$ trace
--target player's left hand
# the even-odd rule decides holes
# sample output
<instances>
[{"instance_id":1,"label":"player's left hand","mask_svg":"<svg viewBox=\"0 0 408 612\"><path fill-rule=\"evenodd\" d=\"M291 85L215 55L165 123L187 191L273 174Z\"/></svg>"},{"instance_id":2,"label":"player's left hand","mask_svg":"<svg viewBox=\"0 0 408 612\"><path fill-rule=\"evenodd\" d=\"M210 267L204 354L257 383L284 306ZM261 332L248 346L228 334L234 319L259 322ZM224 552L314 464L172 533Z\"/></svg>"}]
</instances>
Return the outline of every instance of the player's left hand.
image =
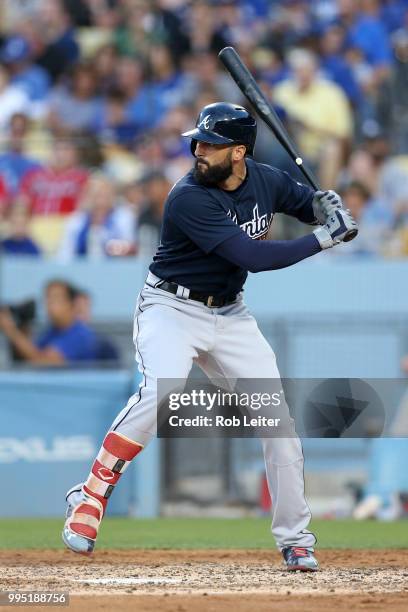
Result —
<instances>
[{"instance_id":1,"label":"player's left hand","mask_svg":"<svg viewBox=\"0 0 408 612\"><path fill-rule=\"evenodd\" d=\"M321 225L325 225L329 217L337 210L343 208L342 200L339 194L332 190L326 191L316 191L312 203L314 214L316 219Z\"/></svg>"},{"instance_id":2,"label":"player's left hand","mask_svg":"<svg viewBox=\"0 0 408 612\"><path fill-rule=\"evenodd\" d=\"M350 241L358 234L358 227L349 210L345 210L341 208L338 208L327 218L325 226L320 226L313 232L319 243L322 249L330 248L344 241Z\"/></svg>"},{"instance_id":3,"label":"player's left hand","mask_svg":"<svg viewBox=\"0 0 408 612\"><path fill-rule=\"evenodd\" d=\"M346 240L347 241L354 238L354 235L352 238L348 237L350 232L354 232L357 236L358 227L356 222L348 209L346 210L337 208L327 219L325 226L331 237L334 245L338 244Z\"/></svg>"}]
</instances>

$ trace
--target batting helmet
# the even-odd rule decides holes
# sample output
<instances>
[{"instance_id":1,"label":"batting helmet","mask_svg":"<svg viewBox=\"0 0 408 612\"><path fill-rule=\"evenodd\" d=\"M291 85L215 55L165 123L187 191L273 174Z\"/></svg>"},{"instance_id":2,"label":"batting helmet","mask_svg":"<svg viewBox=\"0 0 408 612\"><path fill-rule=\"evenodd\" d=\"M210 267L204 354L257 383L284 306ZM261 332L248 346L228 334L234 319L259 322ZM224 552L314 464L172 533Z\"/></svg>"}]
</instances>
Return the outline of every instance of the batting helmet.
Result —
<instances>
[{"instance_id":1,"label":"batting helmet","mask_svg":"<svg viewBox=\"0 0 408 612\"><path fill-rule=\"evenodd\" d=\"M183 133L182 136L191 138L191 151L194 156L197 141L206 142L212 144L222 144L226 145L241 144L245 145L247 149L247 154L253 155L257 129L256 120L244 107L224 102L210 104L204 107L201 111L197 120L195 129Z\"/></svg>"}]
</instances>

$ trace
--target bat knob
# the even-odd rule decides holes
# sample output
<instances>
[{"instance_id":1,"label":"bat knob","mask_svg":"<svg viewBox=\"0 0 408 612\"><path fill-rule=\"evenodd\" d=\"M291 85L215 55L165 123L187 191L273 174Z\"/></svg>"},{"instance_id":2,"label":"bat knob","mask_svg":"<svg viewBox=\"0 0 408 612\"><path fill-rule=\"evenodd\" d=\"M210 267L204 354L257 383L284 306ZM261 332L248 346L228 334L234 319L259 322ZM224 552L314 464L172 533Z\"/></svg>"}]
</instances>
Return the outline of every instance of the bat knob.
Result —
<instances>
[{"instance_id":1,"label":"bat knob","mask_svg":"<svg viewBox=\"0 0 408 612\"><path fill-rule=\"evenodd\" d=\"M348 231L343 239L343 242L348 242L354 239L358 233L358 230L356 229L352 229Z\"/></svg>"}]
</instances>

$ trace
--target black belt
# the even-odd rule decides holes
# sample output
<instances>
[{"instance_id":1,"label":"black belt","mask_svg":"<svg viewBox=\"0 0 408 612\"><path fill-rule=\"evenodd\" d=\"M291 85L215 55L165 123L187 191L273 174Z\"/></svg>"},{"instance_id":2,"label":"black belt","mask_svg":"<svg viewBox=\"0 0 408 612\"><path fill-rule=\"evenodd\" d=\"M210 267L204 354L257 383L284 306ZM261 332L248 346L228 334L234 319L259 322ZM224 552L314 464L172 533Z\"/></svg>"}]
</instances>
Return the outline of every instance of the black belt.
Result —
<instances>
[{"instance_id":1,"label":"black belt","mask_svg":"<svg viewBox=\"0 0 408 612\"><path fill-rule=\"evenodd\" d=\"M237 295L222 297L217 297L217 296L201 294L201 293L189 290L189 294L188 299L190 299L204 303L207 307L221 307L235 302ZM180 286L176 283L165 281L161 281L155 285L155 288L158 288L176 295Z\"/></svg>"}]
</instances>

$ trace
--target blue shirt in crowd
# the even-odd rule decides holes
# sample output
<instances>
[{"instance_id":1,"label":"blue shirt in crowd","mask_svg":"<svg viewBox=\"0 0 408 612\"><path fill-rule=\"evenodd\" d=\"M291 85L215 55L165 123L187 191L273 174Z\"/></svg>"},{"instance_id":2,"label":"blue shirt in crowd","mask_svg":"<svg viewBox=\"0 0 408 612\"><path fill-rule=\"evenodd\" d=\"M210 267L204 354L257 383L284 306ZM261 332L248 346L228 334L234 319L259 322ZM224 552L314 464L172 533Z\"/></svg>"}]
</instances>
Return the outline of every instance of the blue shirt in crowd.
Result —
<instances>
[{"instance_id":1,"label":"blue shirt in crowd","mask_svg":"<svg viewBox=\"0 0 408 612\"><path fill-rule=\"evenodd\" d=\"M22 179L27 172L40 167L40 163L37 161L17 152L10 151L0 155L0 172L5 182L7 188L7 192L11 194L17 194L20 188L20 184Z\"/></svg>"},{"instance_id":2,"label":"blue shirt in crowd","mask_svg":"<svg viewBox=\"0 0 408 612\"><path fill-rule=\"evenodd\" d=\"M349 46L356 47L362 51L366 59L371 65L375 67L379 65L389 65L392 61L392 52L388 34L385 27L377 18L367 15L360 15L350 29L347 35L346 42Z\"/></svg>"},{"instance_id":3,"label":"blue shirt in crowd","mask_svg":"<svg viewBox=\"0 0 408 612\"><path fill-rule=\"evenodd\" d=\"M20 239L16 238L8 238L0 242L0 250L3 254L10 255L24 255L39 256L41 252L37 245L28 237L25 237Z\"/></svg>"},{"instance_id":4,"label":"blue shirt in crowd","mask_svg":"<svg viewBox=\"0 0 408 612\"><path fill-rule=\"evenodd\" d=\"M341 87L351 102L357 106L362 101L362 92L358 83L357 82L350 66L344 58L340 55L329 55L322 58L321 67L329 79L333 81Z\"/></svg>"},{"instance_id":5,"label":"blue shirt in crowd","mask_svg":"<svg viewBox=\"0 0 408 612\"><path fill-rule=\"evenodd\" d=\"M34 64L14 76L11 81L15 85L23 89L31 101L43 101L47 96L51 83L50 78L45 69Z\"/></svg>"},{"instance_id":6,"label":"blue shirt in crowd","mask_svg":"<svg viewBox=\"0 0 408 612\"><path fill-rule=\"evenodd\" d=\"M59 329L55 327L50 327L43 332L37 340L36 345L39 349L50 348L55 349L64 356L66 361L92 361L97 359L98 355L98 341L95 332L83 322L75 321L70 327L63 329Z\"/></svg>"}]
</instances>

